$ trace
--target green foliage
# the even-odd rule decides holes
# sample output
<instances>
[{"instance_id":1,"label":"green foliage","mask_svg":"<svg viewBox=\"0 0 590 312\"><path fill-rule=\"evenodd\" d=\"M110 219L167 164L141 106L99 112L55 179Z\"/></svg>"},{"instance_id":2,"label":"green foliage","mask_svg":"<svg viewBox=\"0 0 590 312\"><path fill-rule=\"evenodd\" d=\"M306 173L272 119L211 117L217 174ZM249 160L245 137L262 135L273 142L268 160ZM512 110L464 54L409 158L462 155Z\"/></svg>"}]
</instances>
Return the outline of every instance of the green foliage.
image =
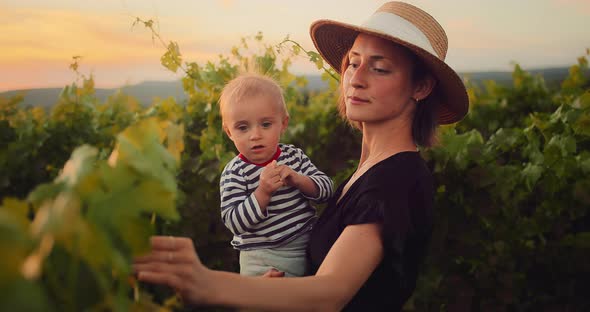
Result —
<instances>
[{"instance_id":1,"label":"green foliage","mask_svg":"<svg viewBox=\"0 0 590 312\"><path fill-rule=\"evenodd\" d=\"M441 135L441 145L425 152L425 156L433 166L438 190L436 200L439 219L426 269L411 307L417 310L527 310L588 310L590 303L583 290L590 273L590 267L585 260L590 256L587 239L590 232L590 202L587 195L590 178L588 169L590 141L587 121L590 114L588 99L590 92L585 80L580 77L579 67L587 66L584 57L572 70L560 90L549 91L540 78L534 78L515 66L513 88L490 88L487 93L472 96L472 105L469 117L452 129L445 129Z\"/></svg>"},{"instance_id":2,"label":"green foliage","mask_svg":"<svg viewBox=\"0 0 590 312\"><path fill-rule=\"evenodd\" d=\"M177 188L175 178L182 150L182 128L168 121L160 121L155 118L147 118L128 128L117 136L115 148L108 159L98 159L99 149L85 144L75 149L59 174L53 181L39 185L29 194L26 200L5 197L0 210L0 249L6 251L0 265L0 288L2 292L0 306L3 311L26 310L52 311L109 310L126 311L153 305L150 300L137 298L133 299L129 296L135 283L131 277L131 258L148 250L149 236L154 234L154 224L150 220L153 214L166 220L178 220L179 216L176 207Z\"/></svg>"}]
</instances>

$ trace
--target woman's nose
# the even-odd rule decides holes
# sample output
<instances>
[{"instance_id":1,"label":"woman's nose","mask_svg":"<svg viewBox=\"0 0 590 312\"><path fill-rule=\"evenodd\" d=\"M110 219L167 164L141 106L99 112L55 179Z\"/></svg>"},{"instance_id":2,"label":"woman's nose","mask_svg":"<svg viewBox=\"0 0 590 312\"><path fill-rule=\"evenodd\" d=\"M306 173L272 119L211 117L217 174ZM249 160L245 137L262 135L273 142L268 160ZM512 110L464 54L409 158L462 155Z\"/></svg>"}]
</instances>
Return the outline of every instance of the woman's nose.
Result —
<instances>
[{"instance_id":1,"label":"woman's nose","mask_svg":"<svg viewBox=\"0 0 590 312\"><path fill-rule=\"evenodd\" d=\"M361 65L355 69L351 74L350 81L350 85L355 88L365 88L366 86L366 70L364 65Z\"/></svg>"}]
</instances>

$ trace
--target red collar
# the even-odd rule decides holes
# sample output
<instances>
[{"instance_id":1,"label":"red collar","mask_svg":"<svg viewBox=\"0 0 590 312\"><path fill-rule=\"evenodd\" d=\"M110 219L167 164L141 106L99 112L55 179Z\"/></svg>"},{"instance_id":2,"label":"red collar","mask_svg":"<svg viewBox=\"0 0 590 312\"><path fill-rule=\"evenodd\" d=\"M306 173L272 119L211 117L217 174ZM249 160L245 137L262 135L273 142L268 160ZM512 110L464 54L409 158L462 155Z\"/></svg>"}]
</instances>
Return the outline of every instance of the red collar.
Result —
<instances>
[{"instance_id":1,"label":"red collar","mask_svg":"<svg viewBox=\"0 0 590 312\"><path fill-rule=\"evenodd\" d=\"M243 154L240 153L238 156L239 158L248 163L263 167L270 163L274 160L278 160L279 156L280 156L281 152L280 148L277 145L277 149L275 153L272 158L263 163L256 163L252 162L246 158Z\"/></svg>"}]
</instances>

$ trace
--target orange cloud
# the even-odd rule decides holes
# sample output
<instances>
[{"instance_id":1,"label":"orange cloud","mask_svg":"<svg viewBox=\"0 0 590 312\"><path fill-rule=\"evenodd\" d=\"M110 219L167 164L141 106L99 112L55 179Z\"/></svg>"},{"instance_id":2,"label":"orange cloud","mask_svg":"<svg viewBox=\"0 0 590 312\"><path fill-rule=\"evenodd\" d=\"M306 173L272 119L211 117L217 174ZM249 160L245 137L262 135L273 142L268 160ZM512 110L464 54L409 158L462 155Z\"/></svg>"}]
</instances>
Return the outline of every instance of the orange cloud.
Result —
<instances>
[{"instance_id":1,"label":"orange cloud","mask_svg":"<svg viewBox=\"0 0 590 312\"><path fill-rule=\"evenodd\" d=\"M230 8L234 5L234 1L232 0L220 0L221 3L223 8Z\"/></svg>"},{"instance_id":2,"label":"orange cloud","mask_svg":"<svg viewBox=\"0 0 590 312\"><path fill-rule=\"evenodd\" d=\"M565 5L566 6L570 6L579 12L590 15L590 1L586 0L553 0L553 3L559 6Z\"/></svg>"},{"instance_id":3,"label":"orange cloud","mask_svg":"<svg viewBox=\"0 0 590 312\"><path fill-rule=\"evenodd\" d=\"M106 84L121 84L131 80L136 82L155 77L160 69L163 77L168 75L167 70L160 65L160 56L166 51L158 40L153 41L150 31L140 24L132 27L134 18L126 14L89 13L60 10L44 10L4 7L0 9L0 73L0 90L41 85L55 81L52 85L60 84L56 78L69 80L74 75L68 68L74 55L81 55L81 71L85 73L91 72L95 74L97 85ZM170 38L179 43L184 60L202 62L215 59L219 52L208 49L204 51L197 48L201 45L186 34L184 38ZM99 77L105 77L108 81L100 82ZM118 69L119 75L113 74ZM109 72L108 76L101 73Z\"/></svg>"},{"instance_id":4,"label":"orange cloud","mask_svg":"<svg viewBox=\"0 0 590 312\"><path fill-rule=\"evenodd\" d=\"M96 14L91 15L67 11L52 10L38 11L27 9L9 8L10 12L4 11L4 16L0 20L0 42L7 48L0 50L0 62L11 62L21 60L59 60L68 59L73 55L84 55L94 60L101 61L110 61L131 55L135 58L151 58L159 53L158 48L153 45L149 36L130 32L130 18L118 15Z\"/></svg>"}]
</instances>

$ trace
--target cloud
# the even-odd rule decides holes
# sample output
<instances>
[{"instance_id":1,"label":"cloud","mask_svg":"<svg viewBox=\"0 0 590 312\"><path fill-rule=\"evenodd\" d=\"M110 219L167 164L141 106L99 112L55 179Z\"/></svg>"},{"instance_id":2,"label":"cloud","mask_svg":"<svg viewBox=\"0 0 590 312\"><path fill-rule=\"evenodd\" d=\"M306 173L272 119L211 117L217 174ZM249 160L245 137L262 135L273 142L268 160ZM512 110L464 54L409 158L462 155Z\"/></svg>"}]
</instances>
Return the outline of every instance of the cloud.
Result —
<instances>
[{"instance_id":1,"label":"cloud","mask_svg":"<svg viewBox=\"0 0 590 312\"><path fill-rule=\"evenodd\" d=\"M234 1L232 0L219 0L219 2L221 2L222 7L226 9L232 8L234 5Z\"/></svg>"},{"instance_id":2,"label":"cloud","mask_svg":"<svg viewBox=\"0 0 590 312\"><path fill-rule=\"evenodd\" d=\"M588 0L552 0L553 4L557 6L568 6L573 8L573 9L579 13L582 13L586 15L590 15L590 1Z\"/></svg>"},{"instance_id":3,"label":"cloud","mask_svg":"<svg viewBox=\"0 0 590 312\"><path fill-rule=\"evenodd\" d=\"M0 80L0 89L6 89L12 86L38 85L73 75L68 68L74 55L81 55L81 71L86 74L94 73L98 84L124 83L129 80L140 81L157 77L157 72L161 71L161 77L169 76L166 69L160 65L160 57L166 50L157 40L153 41L150 31L141 25L132 26L134 17L123 14L92 12L79 12L68 10L16 8L4 7L0 12L0 66L2 73ZM171 39L178 42L185 60L201 62L213 58L218 52L197 49L199 45L190 35L175 35ZM103 77L110 80L102 82L98 77ZM183 47L186 42L189 48ZM119 71L118 76L112 73Z\"/></svg>"},{"instance_id":4,"label":"cloud","mask_svg":"<svg viewBox=\"0 0 590 312\"><path fill-rule=\"evenodd\" d=\"M2 45L10 48L0 50L0 61L11 61L19 59L44 60L54 60L68 58L72 55L83 55L99 62L106 62L126 56L136 58L149 58L158 54L157 47L152 43L149 35L140 34L130 31L131 19L122 15L108 14L88 14L59 10L36 11L32 9L11 9L12 11L0 23L0 41Z\"/></svg>"}]
</instances>

